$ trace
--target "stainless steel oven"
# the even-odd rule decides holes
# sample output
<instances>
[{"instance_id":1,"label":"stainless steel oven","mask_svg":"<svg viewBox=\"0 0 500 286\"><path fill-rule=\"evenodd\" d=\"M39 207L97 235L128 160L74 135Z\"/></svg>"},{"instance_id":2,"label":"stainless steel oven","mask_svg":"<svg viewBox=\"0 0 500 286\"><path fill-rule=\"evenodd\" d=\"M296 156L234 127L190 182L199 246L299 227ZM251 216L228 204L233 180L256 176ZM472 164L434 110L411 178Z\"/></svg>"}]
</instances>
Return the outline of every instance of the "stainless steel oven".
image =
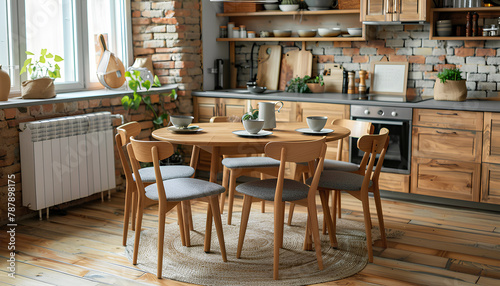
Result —
<instances>
[{"instance_id":1,"label":"stainless steel oven","mask_svg":"<svg viewBox=\"0 0 500 286\"><path fill-rule=\"evenodd\" d=\"M369 121L375 126L375 134L379 133L380 129L385 128L389 130L390 141L383 165L382 171L387 172L405 174L410 174L411 154L411 138L412 112L412 108L389 107L358 105L351 105L351 119L356 120ZM350 147L350 161L354 163L360 163L364 153L357 148L357 138L351 138Z\"/></svg>"}]
</instances>

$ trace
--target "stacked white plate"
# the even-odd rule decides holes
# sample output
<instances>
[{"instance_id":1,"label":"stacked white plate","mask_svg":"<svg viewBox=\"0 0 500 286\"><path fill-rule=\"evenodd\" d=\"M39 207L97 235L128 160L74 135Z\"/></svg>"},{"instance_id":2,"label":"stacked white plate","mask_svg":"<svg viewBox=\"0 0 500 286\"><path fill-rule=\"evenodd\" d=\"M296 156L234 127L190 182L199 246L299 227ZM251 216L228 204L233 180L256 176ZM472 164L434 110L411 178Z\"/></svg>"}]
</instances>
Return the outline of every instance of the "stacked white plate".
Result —
<instances>
[{"instance_id":1,"label":"stacked white plate","mask_svg":"<svg viewBox=\"0 0 500 286\"><path fill-rule=\"evenodd\" d=\"M451 36L452 34L452 25L451 20L438 20L436 23L436 30L437 36L444 36L442 37Z\"/></svg>"}]
</instances>

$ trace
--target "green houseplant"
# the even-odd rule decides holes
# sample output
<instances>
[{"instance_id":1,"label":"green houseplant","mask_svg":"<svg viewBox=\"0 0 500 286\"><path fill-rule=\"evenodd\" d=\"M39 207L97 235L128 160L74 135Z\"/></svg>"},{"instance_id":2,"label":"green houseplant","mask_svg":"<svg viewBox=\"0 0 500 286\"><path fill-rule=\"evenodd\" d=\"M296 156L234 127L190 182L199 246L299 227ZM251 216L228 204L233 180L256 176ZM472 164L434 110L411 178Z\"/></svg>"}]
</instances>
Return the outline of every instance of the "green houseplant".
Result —
<instances>
[{"instance_id":1,"label":"green houseplant","mask_svg":"<svg viewBox=\"0 0 500 286\"><path fill-rule=\"evenodd\" d=\"M323 75L320 75L313 78L306 79L306 83L310 90L314 93L320 93L324 92L324 86ZM308 77L307 75L305 78Z\"/></svg>"},{"instance_id":2,"label":"green houseplant","mask_svg":"<svg viewBox=\"0 0 500 286\"><path fill-rule=\"evenodd\" d=\"M27 51L25 52L28 57L25 61L23 66L21 69L20 74L27 73L30 79L23 82L21 87L22 97L26 99L47 98L56 97L54 82L55 78L61 78L61 69L58 63L63 61L63 58L48 52L47 49L41 49L40 55L38 56L31 52Z\"/></svg>"},{"instance_id":3,"label":"green houseplant","mask_svg":"<svg viewBox=\"0 0 500 286\"><path fill-rule=\"evenodd\" d=\"M305 93L319 92L323 92L324 88L323 76L321 75L315 77L311 77L307 75L302 78L298 77L292 79L287 83L286 92Z\"/></svg>"},{"instance_id":4,"label":"green houseplant","mask_svg":"<svg viewBox=\"0 0 500 286\"><path fill-rule=\"evenodd\" d=\"M458 101L462 101L466 100L467 94L466 81L462 77L460 69L456 68L450 69L444 69L438 73L436 81L434 87L434 99L437 100Z\"/></svg>"},{"instance_id":5,"label":"green houseplant","mask_svg":"<svg viewBox=\"0 0 500 286\"><path fill-rule=\"evenodd\" d=\"M157 108L154 103L152 103L149 94L143 97L140 93L140 91L143 87L147 92L152 86L157 87L161 86L161 85L157 76L155 76L153 84L148 80L143 80L141 76L140 71L136 70L131 72L129 71L125 72L125 76L129 87L133 92L133 96L126 95L122 97L121 101L122 105L126 110L131 109L137 110L142 102L144 102L147 108L152 112L153 116L153 123L155 128L161 128L164 124L165 119L167 123L169 119L169 113L162 113L159 107ZM164 95L169 97L173 100L177 99L177 94L175 88L170 94Z\"/></svg>"}]
</instances>

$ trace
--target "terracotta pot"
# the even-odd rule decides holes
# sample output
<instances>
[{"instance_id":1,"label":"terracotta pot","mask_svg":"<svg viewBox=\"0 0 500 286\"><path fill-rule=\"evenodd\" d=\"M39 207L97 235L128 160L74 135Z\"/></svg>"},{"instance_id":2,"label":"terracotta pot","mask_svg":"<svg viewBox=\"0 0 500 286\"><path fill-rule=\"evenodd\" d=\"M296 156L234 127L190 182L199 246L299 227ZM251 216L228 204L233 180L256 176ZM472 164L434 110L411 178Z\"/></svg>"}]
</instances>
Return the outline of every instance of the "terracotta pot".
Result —
<instances>
[{"instance_id":1,"label":"terracotta pot","mask_svg":"<svg viewBox=\"0 0 500 286\"><path fill-rule=\"evenodd\" d=\"M324 85L322 86L318 83L307 83L307 85L311 91L311 92L316 93L323 93L324 91Z\"/></svg>"},{"instance_id":2,"label":"terracotta pot","mask_svg":"<svg viewBox=\"0 0 500 286\"><path fill-rule=\"evenodd\" d=\"M467 93L466 82L465 80L455 81L448 80L443 84L440 79L436 79L434 87L434 100L458 101L465 101L467 97Z\"/></svg>"},{"instance_id":3,"label":"terracotta pot","mask_svg":"<svg viewBox=\"0 0 500 286\"><path fill-rule=\"evenodd\" d=\"M0 101L7 101L10 91L11 83L9 74L1 69L2 65L0 65Z\"/></svg>"},{"instance_id":4,"label":"terracotta pot","mask_svg":"<svg viewBox=\"0 0 500 286\"><path fill-rule=\"evenodd\" d=\"M40 78L33 80L29 80L22 82L21 88L22 98L25 99L44 99L51 98L56 96L54 83L52 78L44 77L46 78Z\"/></svg>"}]
</instances>

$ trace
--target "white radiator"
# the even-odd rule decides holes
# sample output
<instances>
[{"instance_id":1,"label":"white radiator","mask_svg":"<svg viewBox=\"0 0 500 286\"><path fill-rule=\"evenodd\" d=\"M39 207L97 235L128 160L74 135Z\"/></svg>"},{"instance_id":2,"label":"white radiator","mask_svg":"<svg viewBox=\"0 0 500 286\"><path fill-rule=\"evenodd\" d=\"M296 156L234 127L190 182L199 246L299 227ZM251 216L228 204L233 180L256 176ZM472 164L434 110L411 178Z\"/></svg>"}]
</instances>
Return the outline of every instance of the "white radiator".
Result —
<instances>
[{"instance_id":1,"label":"white radiator","mask_svg":"<svg viewBox=\"0 0 500 286\"><path fill-rule=\"evenodd\" d=\"M63 203L81 198L116 187L113 140L112 119L113 115L109 112L98 112L89 114L57 118L24 123L20 123L20 146L23 205L33 210L39 210Z\"/></svg>"}]
</instances>

